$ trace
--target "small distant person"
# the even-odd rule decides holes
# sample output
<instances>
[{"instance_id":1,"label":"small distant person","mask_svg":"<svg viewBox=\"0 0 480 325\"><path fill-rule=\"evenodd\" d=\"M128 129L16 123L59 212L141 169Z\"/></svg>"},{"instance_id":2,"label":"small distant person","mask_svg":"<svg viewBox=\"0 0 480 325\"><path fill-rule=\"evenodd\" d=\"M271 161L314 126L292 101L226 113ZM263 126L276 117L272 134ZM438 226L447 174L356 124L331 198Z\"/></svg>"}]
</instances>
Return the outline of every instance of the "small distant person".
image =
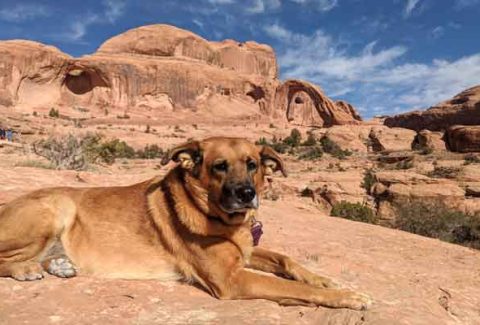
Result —
<instances>
[{"instance_id":1,"label":"small distant person","mask_svg":"<svg viewBox=\"0 0 480 325\"><path fill-rule=\"evenodd\" d=\"M4 140L6 135L6 133L4 129L2 128L0 128L0 140Z\"/></svg>"},{"instance_id":2,"label":"small distant person","mask_svg":"<svg viewBox=\"0 0 480 325\"><path fill-rule=\"evenodd\" d=\"M13 142L13 131L10 129L9 128L6 132L6 135L7 141L12 142Z\"/></svg>"}]
</instances>

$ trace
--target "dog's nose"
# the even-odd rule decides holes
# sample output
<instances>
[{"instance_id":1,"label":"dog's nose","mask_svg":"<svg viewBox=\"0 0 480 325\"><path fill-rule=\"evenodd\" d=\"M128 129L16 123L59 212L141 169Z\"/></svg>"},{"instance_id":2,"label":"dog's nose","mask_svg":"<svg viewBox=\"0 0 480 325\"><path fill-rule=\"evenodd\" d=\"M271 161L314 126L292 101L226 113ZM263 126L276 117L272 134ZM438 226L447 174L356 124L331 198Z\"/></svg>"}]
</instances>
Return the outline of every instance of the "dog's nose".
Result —
<instances>
[{"instance_id":1,"label":"dog's nose","mask_svg":"<svg viewBox=\"0 0 480 325\"><path fill-rule=\"evenodd\" d=\"M256 194L256 193L255 189L251 186L242 186L235 189L235 196L243 203L249 203L255 198Z\"/></svg>"}]
</instances>

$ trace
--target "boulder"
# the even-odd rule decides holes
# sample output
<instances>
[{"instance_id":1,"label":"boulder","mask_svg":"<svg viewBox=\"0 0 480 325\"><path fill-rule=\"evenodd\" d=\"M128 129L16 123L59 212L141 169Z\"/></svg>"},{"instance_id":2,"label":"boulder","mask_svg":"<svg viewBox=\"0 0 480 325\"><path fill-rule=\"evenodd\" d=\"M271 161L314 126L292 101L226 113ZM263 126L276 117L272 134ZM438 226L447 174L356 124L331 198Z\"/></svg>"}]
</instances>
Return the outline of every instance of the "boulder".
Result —
<instances>
[{"instance_id":1,"label":"boulder","mask_svg":"<svg viewBox=\"0 0 480 325\"><path fill-rule=\"evenodd\" d=\"M451 99L431 107L424 111L417 111L396 115L385 119L384 124L390 127L399 127L408 128L417 131L425 129L436 131L444 130L453 125L476 125L480 124L480 84L458 94Z\"/></svg>"},{"instance_id":2,"label":"boulder","mask_svg":"<svg viewBox=\"0 0 480 325\"><path fill-rule=\"evenodd\" d=\"M371 129L369 136L370 141L373 151L377 152L382 151L407 151L411 150L412 143L414 139L416 134L414 131L402 128L390 128L382 126L376 126Z\"/></svg>"},{"instance_id":3,"label":"boulder","mask_svg":"<svg viewBox=\"0 0 480 325\"><path fill-rule=\"evenodd\" d=\"M470 152L480 152L480 125L476 126L466 126L456 125L448 128L446 133L446 137L449 149L452 151L465 153Z\"/></svg>"},{"instance_id":4,"label":"boulder","mask_svg":"<svg viewBox=\"0 0 480 325\"><path fill-rule=\"evenodd\" d=\"M370 127L360 125L355 127L352 127L348 125L344 125L342 126L333 126L325 130L324 136L328 138L345 150L355 151L357 152L366 153L367 151L368 136L370 131Z\"/></svg>"},{"instance_id":5,"label":"boulder","mask_svg":"<svg viewBox=\"0 0 480 325\"><path fill-rule=\"evenodd\" d=\"M446 145L444 139L443 141L444 136L444 132L438 132L430 131L425 129L418 132L414 140L413 147L415 149L434 151L446 150Z\"/></svg>"}]
</instances>

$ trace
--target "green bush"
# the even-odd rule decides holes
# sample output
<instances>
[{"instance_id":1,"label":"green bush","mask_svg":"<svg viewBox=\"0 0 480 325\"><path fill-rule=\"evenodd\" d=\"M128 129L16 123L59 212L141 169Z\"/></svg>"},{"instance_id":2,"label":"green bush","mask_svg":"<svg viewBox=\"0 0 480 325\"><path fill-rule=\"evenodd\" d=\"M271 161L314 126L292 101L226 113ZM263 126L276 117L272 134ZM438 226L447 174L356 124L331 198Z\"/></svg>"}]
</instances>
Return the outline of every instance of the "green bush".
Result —
<instances>
[{"instance_id":1,"label":"green bush","mask_svg":"<svg viewBox=\"0 0 480 325\"><path fill-rule=\"evenodd\" d=\"M375 174L374 173L372 169L367 169L364 174L364 176L363 180L360 186L366 190L368 194L370 194L370 190L372 187L376 182Z\"/></svg>"},{"instance_id":2,"label":"green bush","mask_svg":"<svg viewBox=\"0 0 480 325\"><path fill-rule=\"evenodd\" d=\"M340 159L346 159L346 157L352 155L352 152L348 150L343 150L340 146L330 139L325 136L320 139L320 143L324 152L328 153L334 157Z\"/></svg>"},{"instance_id":3,"label":"green bush","mask_svg":"<svg viewBox=\"0 0 480 325\"><path fill-rule=\"evenodd\" d=\"M52 107L49 112L49 116L53 118L59 118L60 114L59 115L59 110L56 110L56 109Z\"/></svg>"},{"instance_id":4,"label":"green bush","mask_svg":"<svg viewBox=\"0 0 480 325\"><path fill-rule=\"evenodd\" d=\"M153 159L162 158L164 155L163 149L158 146L159 145L153 144L151 145L146 145L144 149L140 150L137 151L136 155L138 158L145 159Z\"/></svg>"},{"instance_id":5,"label":"green bush","mask_svg":"<svg viewBox=\"0 0 480 325\"><path fill-rule=\"evenodd\" d=\"M135 150L124 141L118 139L114 139L106 141L98 134L89 133L80 139L70 133L67 137L57 138L51 137L47 139L38 141L33 145L33 149L36 154L46 158L51 162L55 169L68 169L81 170L86 168L88 163L96 163L100 162L108 164L114 163L116 158L135 158L136 154ZM156 155L162 150L154 145L146 147L148 156Z\"/></svg>"},{"instance_id":6,"label":"green bush","mask_svg":"<svg viewBox=\"0 0 480 325\"><path fill-rule=\"evenodd\" d=\"M268 146L272 147L276 152L283 154L287 153L291 148L290 146L282 141L280 141L275 137L273 137L272 142L268 141L265 137L262 137L257 141L254 143L258 145Z\"/></svg>"},{"instance_id":7,"label":"green bush","mask_svg":"<svg viewBox=\"0 0 480 325\"><path fill-rule=\"evenodd\" d=\"M394 206L397 212L395 227L402 230L420 235L438 239L449 242L476 248L480 248L480 215L471 215L446 207L444 203L440 201L435 201L427 202L415 200L395 204Z\"/></svg>"},{"instance_id":8,"label":"green bush","mask_svg":"<svg viewBox=\"0 0 480 325\"><path fill-rule=\"evenodd\" d=\"M297 147L300 145L301 141L301 134L299 130L295 128L293 128L289 136L283 140L283 143L291 147Z\"/></svg>"},{"instance_id":9,"label":"green bush","mask_svg":"<svg viewBox=\"0 0 480 325\"><path fill-rule=\"evenodd\" d=\"M305 146L315 146L317 143L317 141L315 137L312 133L308 133L307 139L300 145Z\"/></svg>"},{"instance_id":10,"label":"green bush","mask_svg":"<svg viewBox=\"0 0 480 325\"><path fill-rule=\"evenodd\" d=\"M323 156L323 152L322 147L317 145L318 146L305 147L305 149L298 155L298 159L305 160L315 160L320 158Z\"/></svg>"},{"instance_id":11,"label":"green bush","mask_svg":"<svg viewBox=\"0 0 480 325\"><path fill-rule=\"evenodd\" d=\"M373 210L365 204L359 203L354 203L343 201L334 204L331 211L330 215L335 217L339 217L351 220L356 221L375 224L377 220L377 218Z\"/></svg>"}]
</instances>

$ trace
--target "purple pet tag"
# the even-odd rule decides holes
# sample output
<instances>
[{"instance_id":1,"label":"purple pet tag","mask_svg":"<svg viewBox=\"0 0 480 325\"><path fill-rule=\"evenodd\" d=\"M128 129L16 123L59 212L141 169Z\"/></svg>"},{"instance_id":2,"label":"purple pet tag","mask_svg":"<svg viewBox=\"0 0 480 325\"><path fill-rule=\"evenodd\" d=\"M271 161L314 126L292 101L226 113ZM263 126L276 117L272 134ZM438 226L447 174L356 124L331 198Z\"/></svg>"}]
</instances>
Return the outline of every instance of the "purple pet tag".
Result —
<instances>
[{"instance_id":1,"label":"purple pet tag","mask_svg":"<svg viewBox=\"0 0 480 325\"><path fill-rule=\"evenodd\" d=\"M258 246L260 239L263 233L262 227L263 227L262 223L259 221L257 221L255 220L252 225L251 228L251 232L253 239L253 246Z\"/></svg>"}]
</instances>

